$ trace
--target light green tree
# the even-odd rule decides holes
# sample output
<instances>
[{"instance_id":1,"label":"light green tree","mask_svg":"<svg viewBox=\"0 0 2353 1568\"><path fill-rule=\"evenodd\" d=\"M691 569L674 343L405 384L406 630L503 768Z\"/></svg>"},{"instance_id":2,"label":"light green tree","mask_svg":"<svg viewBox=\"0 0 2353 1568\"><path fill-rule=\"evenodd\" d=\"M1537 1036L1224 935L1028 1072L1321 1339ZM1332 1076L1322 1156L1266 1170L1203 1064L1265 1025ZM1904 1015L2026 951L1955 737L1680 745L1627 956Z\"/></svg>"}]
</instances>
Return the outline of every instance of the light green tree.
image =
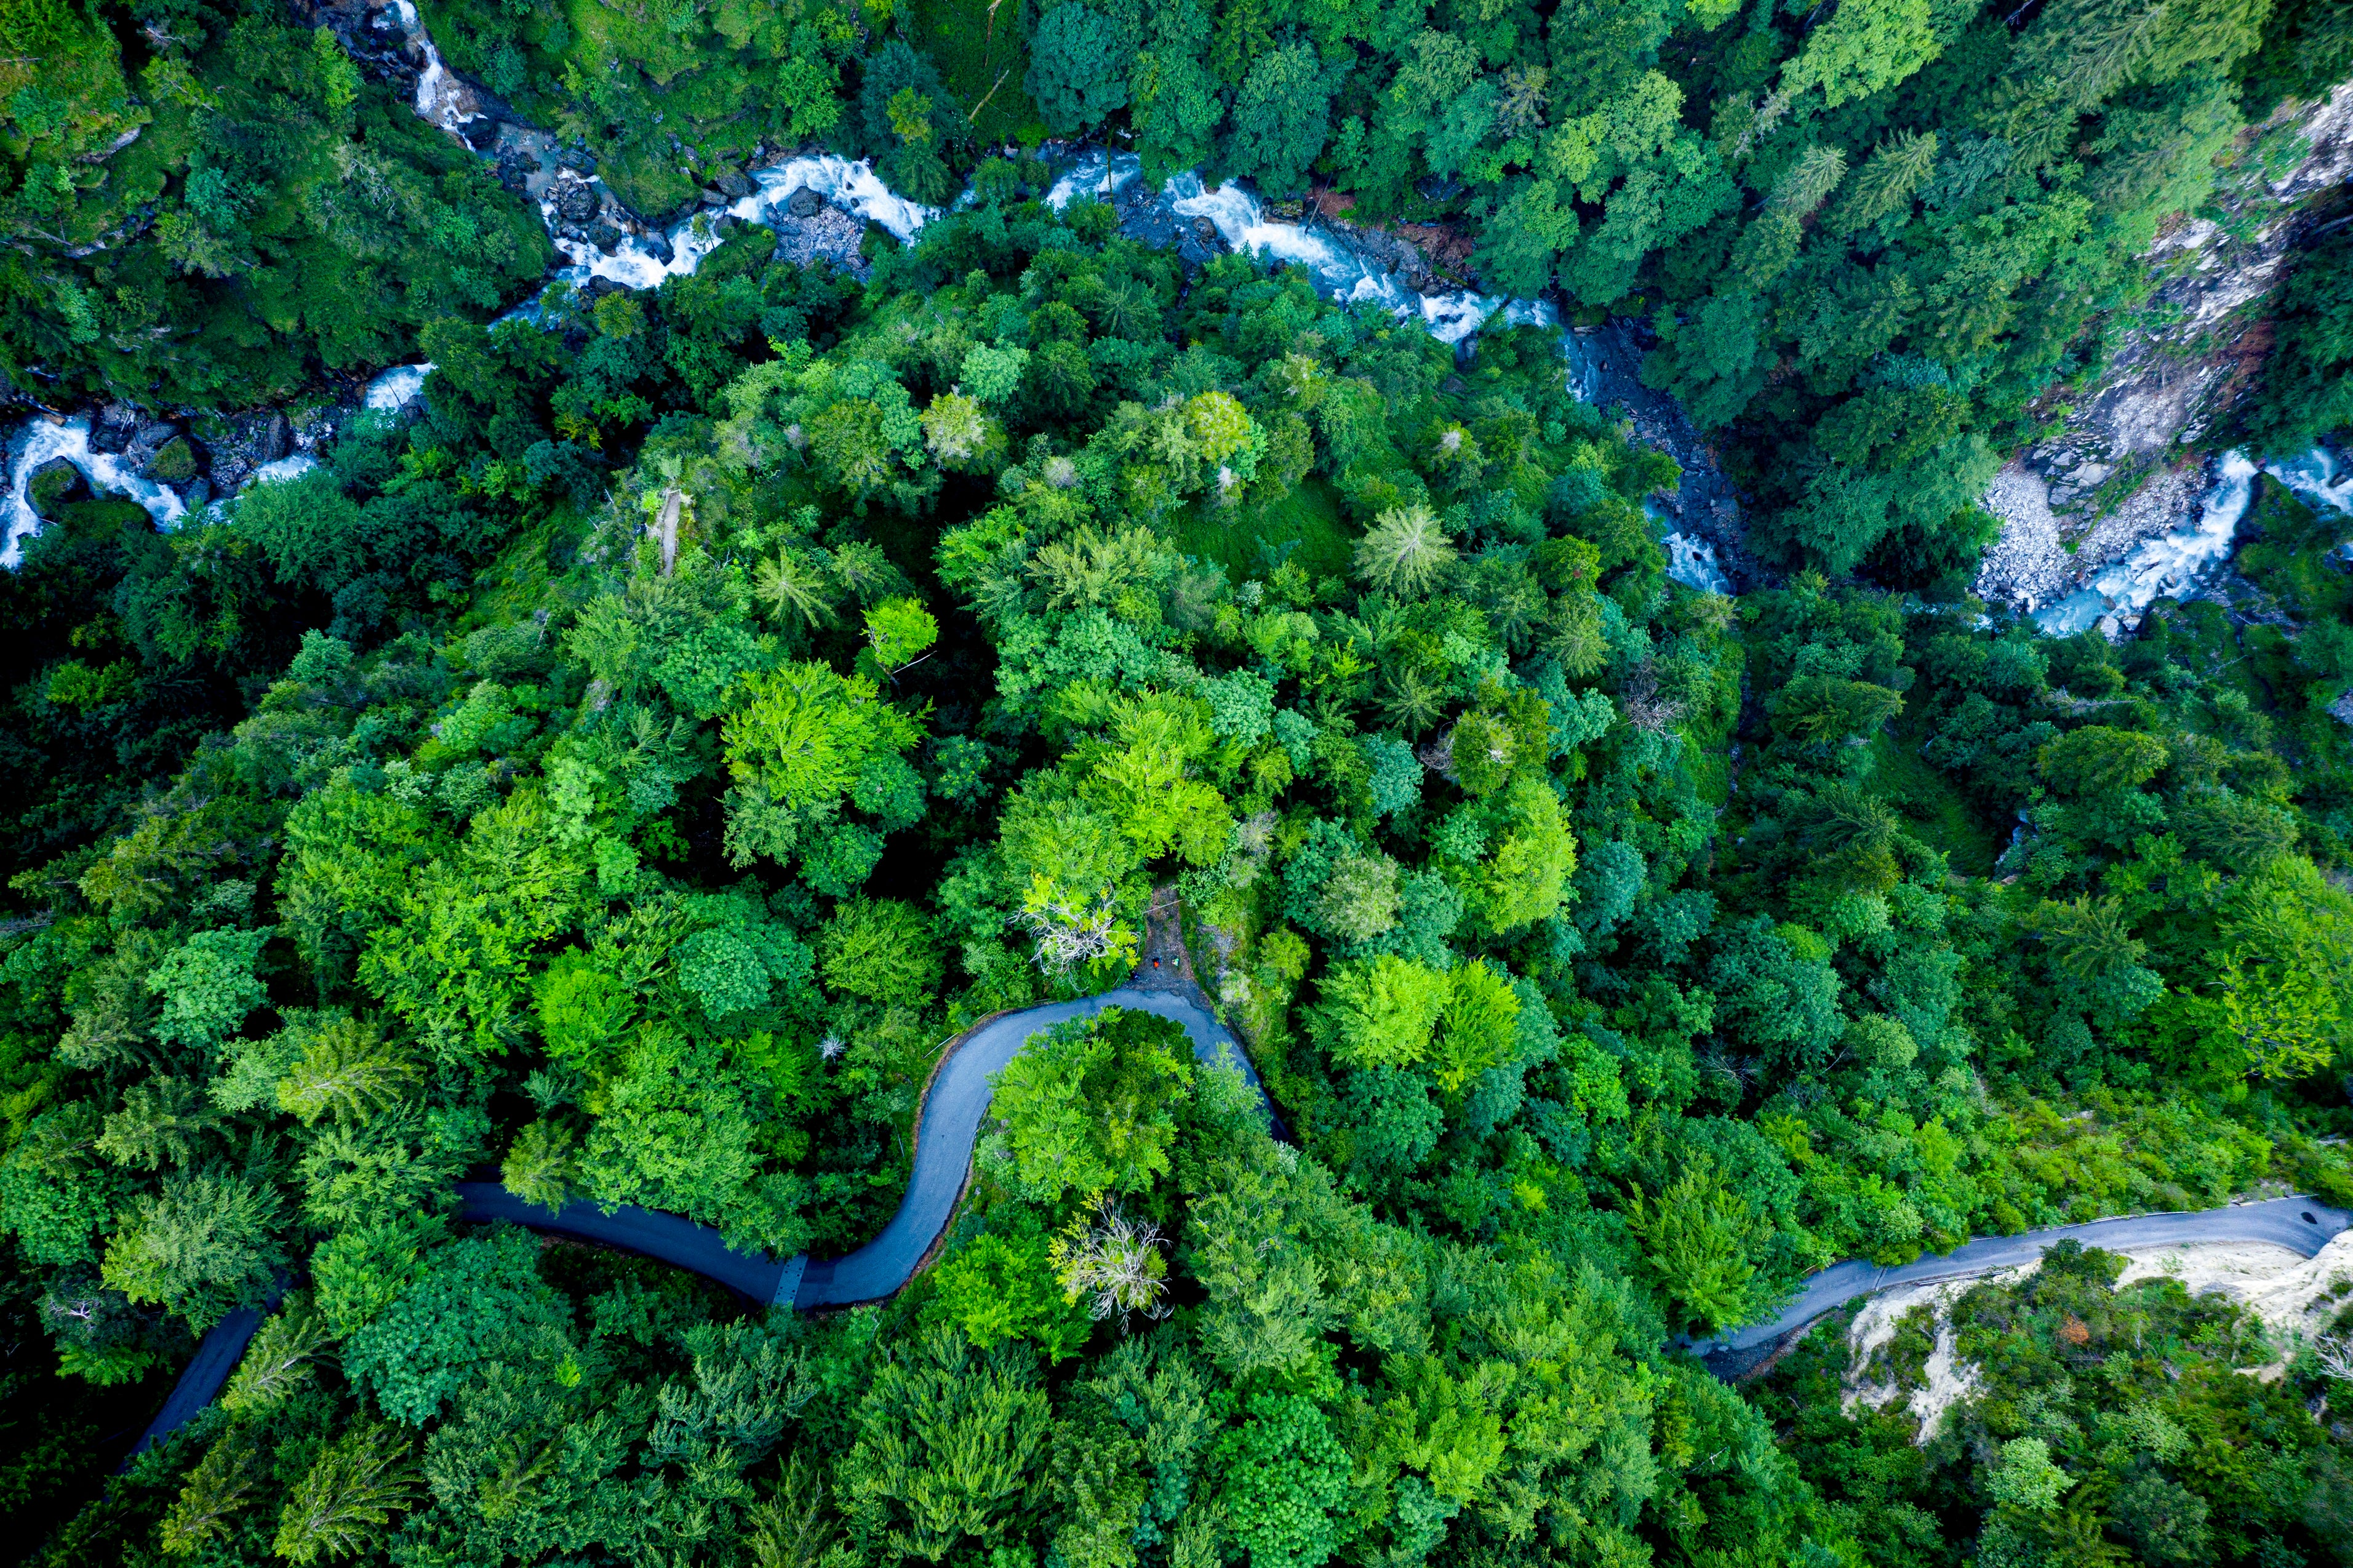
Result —
<instances>
[{"instance_id":1,"label":"light green tree","mask_svg":"<svg viewBox=\"0 0 2353 1568\"><path fill-rule=\"evenodd\" d=\"M139 1194L120 1216L101 1267L105 1282L134 1301L164 1306L201 1332L233 1308L259 1299L284 1255L278 1224L283 1209L277 1195L251 1178L216 1172L167 1175L160 1191Z\"/></svg>"},{"instance_id":2,"label":"light green tree","mask_svg":"<svg viewBox=\"0 0 2353 1568\"><path fill-rule=\"evenodd\" d=\"M211 1049L239 1029L248 1014L266 1001L267 991L252 970L272 928L253 930L223 929L198 933L164 959L147 979L148 989L164 999L162 1013L154 1027L159 1040Z\"/></svg>"},{"instance_id":3,"label":"light green tree","mask_svg":"<svg viewBox=\"0 0 2353 1568\"><path fill-rule=\"evenodd\" d=\"M1411 1066L1425 1060L1451 990L1447 975L1415 961L1382 953L1367 960L1355 960L1334 967L1321 985L1322 1001L1310 1014L1311 1026L1336 1059L1350 1066Z\"/></svg>"},{"instance_id":4,"label":"light green tree","mask_svg":"<svg viewBox=\"0 0 2353 1568\"><path fill-rule=\"evenodd\" d=\"M1433 588L1444 567L1456 558L1457 551L1432 512L1425 505L1414 504L1384 510L1356 546L1355 560L1358 573L1377 590L1406 597L1419 597Z\"/></svg>"},{"instance_id":5,"label":"light green tree","mask_svg":"<svg viewBox=\"0 0 2353 1568\"><path fill-rule=\"evenodd\" d=\"M414 1457L408 1435L388 1423L363 1422L332 1442L293 1488L282 1510L272 1550L298 1566L353 1555L381 1537L389 1520L413 1505L423 1491L423 1473Z\"/></svg>"},{"instance_id":6,"label":"light green tree","mask_svg":"<svg viewBox=\"0 0 2353 1568\"><path fill-rule=\"evenodd\" d=\"M990 1110L997 1122L982 1148L987 1168L1033 1201L1053 1202L1072 1191L1085 1197L1142 1191L1168 1172L1176 1134L1176 1109L1189 1093L1194 1073L1190 1044L1181 1026L1147 1013L1108 1007L1093 1017L1071 1020L1031 1039L997 1075Z\"/></svg>"},{"instance_id":7,"label":"light green tree","mask_svg":"<svg viewBox=\"0 0 2353 1568\"><path fill-rule=\"evenodd\" d=\"M1674 1179L1655 1196L1637 1191L1630 1195L1625 1213L1663 1291L1679 1305L1685 1320L1712 1330L1745 1322L1759 1306L1754 1255L1763 1237L1764 1223L1746 1199L1733 1191L1711 1159L1700 1156L1686 1160Z\"/></svg>"},{"instance_id":8,"label":"light green tree","mask_svg":"<svg viewBox=\"0 0 2353 1568\"><path fill-rule=\"evenodd\" d=\"M936 1564L967 1543L983 1551L999 1542L1013 1516L1035 1497L1044 1478L1039 1469L1050 1437L1052 1410L1027 1346L1005 1345L976 1353L957 1329L943 1322L894 1347L875 1372L859 1411L857 1441L836 1472L836 1487L853 1531L892 1553Z\"/></svg>"}]
</instances>

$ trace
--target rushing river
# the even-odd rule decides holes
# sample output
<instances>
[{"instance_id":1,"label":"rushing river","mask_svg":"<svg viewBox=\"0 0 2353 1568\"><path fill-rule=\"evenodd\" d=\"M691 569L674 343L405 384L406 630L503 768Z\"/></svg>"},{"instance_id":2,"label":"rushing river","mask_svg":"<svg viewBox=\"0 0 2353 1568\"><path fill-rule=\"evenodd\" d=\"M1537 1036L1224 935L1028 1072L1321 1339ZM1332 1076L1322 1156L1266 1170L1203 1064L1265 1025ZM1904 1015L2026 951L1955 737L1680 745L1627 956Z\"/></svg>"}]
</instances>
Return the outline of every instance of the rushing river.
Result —
<instances>
[{"instance_id":1,"label":"rushing river","mask_svg":"<svg viewBox=\"0 0 2353 1568\"><path fill-rule=\"evenodd\" d=\"M2160 598L2181 598L2192 590L2232 555L2238 528L2253 501L2257 475L2266 472L2316 509L2353 515L2353 477L2339 478L2336 455L2318 447L2294 460L2258 464L2242 450L2231 450L2215 461L2215 480L2196 518L2166 533L2141 541L2126 556L2102 569L2087 586L2034 613L2037 623L2050 635L2069 636L2091 629L2106 618L2136 618Z\"/></svg>"},{"instance_id":2,"label":"rushing river","mask_svg":"<svg viewBox=\"0 0 2353 1568\"><path fill-rule=\"evenodd\" d=\"M1422 293L1335 228L1270 217L1257 196L1240 183L1208 187L1197 173L1178 174L1139 204L1140 163L1134 155L1090 149L1053 173L1044 198L1059 211L1084 195L1138 209L1164 233L1205 218L1227 247L1305 270L1324 294L1345 303L1375 302L1459 348L1492 320L1558 329L1572 391L1590 402L1599 387L1599 370L1574 331L1564 330L1553 303L1464 291ZM606 249L562 234L552 200L542 198L542 212L564 261L552 279L577 286L600 278L630 289L651 289L667 278L690 273L723 240L716 221L721 212L747 223L774 224L801 189L908 244L942 212L892 192L866 162L816 154L749 172L754 189L723 208L705 210L658 238L626 234ZM90 450L87 418L58 425L31 419L11 435L5 565L18 559L22 539L38 525L25 495L32 471L56 456L68 458L100 492L132 495L165 528L177 523L188 507L170 488L140 477L117 459ZM410 0L395 0L390 9L421 63L412 107L420 117L472 145L466 130L480 114L470 90L448 70ZM1728 592L1731 587L1706 542L1677 532L1667 535L1672 576L1696 588ZM388 369L368 390L367 407L396 408L416 397L429 365ZM297 453L258 469L248 483L292 477L313 464L308 453ZM536 299L509 315L536 321ZM970 190L951 206L970 204Z\"/></svg>"},{"instance_id":3,"label":"rushing river","mask_svg":"<svg viewBox=\"0 0 2353 1568\"><path fill-rule=\"evenodd\" d=\"M1554 303L1463 291L1422 292L1337 228L1271 217L1247 185L1208 186L1197 173L1177 174L1154 193L1140 187L1142 166L1133 154L1088 150L1051 173L1044 200L1059 211L1083 196L1115 205L1128 228L1162 238L1205 219L1229 249L1304 270L1324 294L1344 303L1374 302L1460 349L1491 321L1557 330L1572 392L1588 403L1599 394L1602 371L1578 332L1564 329ZM746 223L774 225L801 189L908 244L942 212L892 192L867 162L814 154L749 172L754 189L723 207L705 210L658 238L625 234L606 249L562 234L552 200L542 198L542 212L564 261L551 281L580 286L598 278L631 289L653 289L667 278L690 273L724 239L716 220L722 213ZM2184 594L2229 555L2258 469L2243 453L2222 458L2217 482L2194 523L2142 544L2082 589L2037 614L2045 630L2063 635L2097 624L2105 615L2134 616L2160 596ZM118 458L89 448L90 421L84 417L62 422L29 419L9 437L4 565L17 561L23 538L38 525L26 496L32 471L61 456L83 471L94 490L136 499L164 528L175 524L188 507L169 487L141 477ZM422 62L413 105L419 115L459 139L479 114L469 89L448 71L409 0L395 0L394 12ZM2268 470L2314 504L2353 510L2353 478L2339 478L2331 454L2319 450ZM1728 594L1734 588L1707 539L1664 524L1670 577L1697 589ZM366 391L366 407L395 409L417 397L429 364L387 369ZM248 483L292 477L314 464L306 452L257 469ZM536 321L540 303L533 299L509 315ZM970 204L969 190L951 208Z\"/></svg>"}]
</instances>

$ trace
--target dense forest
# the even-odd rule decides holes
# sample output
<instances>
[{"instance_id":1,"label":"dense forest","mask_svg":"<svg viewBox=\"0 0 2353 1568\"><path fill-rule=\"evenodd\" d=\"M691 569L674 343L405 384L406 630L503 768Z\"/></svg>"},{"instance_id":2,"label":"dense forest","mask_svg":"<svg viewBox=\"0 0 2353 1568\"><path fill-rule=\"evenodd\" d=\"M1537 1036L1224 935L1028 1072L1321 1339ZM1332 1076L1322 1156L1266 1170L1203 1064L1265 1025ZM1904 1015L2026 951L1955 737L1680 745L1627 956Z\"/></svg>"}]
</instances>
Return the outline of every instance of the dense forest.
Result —
<instances>
[{"instance_id":1,"label":"dense forest","mask_svg":"<svg viewBox=\"0 0 2353 1568\"><path fill-rule=\"evenodd\" d=\"M2161 305L2151 244L2301 157L2296 113L2353 74L2353 9L2329 0L1406 3L438 0L416 7L449 66L651 224L797 148L855 156L938 216L908 245L870 228L854 268L788 259L773 227L732 222L695 269L642 291L557 277L546 222L494 159L418 115L394 7L249 0L0 0L0 355L16 413L129 408L173 432L150 477L281 409L315 434L312 466L194 508L172 528L58 466L26 491L41 524L1 578L0 1505L28 1563L1042 1568L1966 1568L2353 1565L2353 1277L2307 1338L2073 1245L1851 1358L1843 1312L1743 1383L1692 1353L1841 1258L1903 1263L1983 1234L2295 1192L2353 1207L2353 519L2262 478L2222 593L2158 602L2127 638L2058 637L1973 594L1989 478ZM1441 243L1461 281L1631 328L1742 495L1750 572L1732 597L1672 578L1658 512L1677 462L1567 385L1559 330L1493 321L1461 348L1258 258L1154 249L1099 200L1042 201L1069 138ZM1037 1036L1000 1076L969 1185L930 1264L886 1301L797 1314L633 1255L459 1219L455 1181L685 1216L748 1253L834 1256L873 1238L900 1205L926 1083L962 1032L997 1012L1108 991L1158 956L1186 970L1243 1044L1272 1107L1163 1018L1114 1008ZM2353 249L2327 195L2264 313L2268 355L2208 441L2289 455L2353 426ZM221 1397L157 1446L130 1452L205 1334L244 1308L264 1317ZM363 408L367 375L429 361L418 398ZM1934 1352L1975 1369L1950 1409L1918 1400Z\"/></svg>"}]
</instances>

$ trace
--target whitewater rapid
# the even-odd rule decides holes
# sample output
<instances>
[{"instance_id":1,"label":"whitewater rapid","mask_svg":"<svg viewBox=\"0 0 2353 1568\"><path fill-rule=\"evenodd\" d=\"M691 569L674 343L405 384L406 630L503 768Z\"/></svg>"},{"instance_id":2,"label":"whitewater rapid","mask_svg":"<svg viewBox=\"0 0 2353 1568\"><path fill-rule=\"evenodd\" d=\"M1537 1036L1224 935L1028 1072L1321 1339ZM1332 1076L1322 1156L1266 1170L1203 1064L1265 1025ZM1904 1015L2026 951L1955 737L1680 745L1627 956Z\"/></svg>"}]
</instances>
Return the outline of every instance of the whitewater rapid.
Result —
<instances>
[{"instance_id":1,"label":"whitewater rapid","mask_svg":"<svg viewBox=\"0 0 2353 1568\"><path fill-rule=\"evenodd\" d=\"M86 413L55 423L38 418L27 419L10 438L5 547L0 547L0 567L14 567L21 559L23 540L37 530L39 521L29 503L28 488L35 471L61 457L83 473L92 491L127 497L142 506L161 529L174 526L187 510L181 497L172 488L141 476L118 455L96 450L90 446L90 418Z\"/></svg>"},{"instance_id":2,"label":"whitewater rapid","mask_svg":"<svg viewBox=\"0 0 2353 1568\"><path fill-rule=\"evenodd\" d=\"M2081 633L2113 617L2116 624L2138 616L2160 598L2180 599L2191 591L2234 552L2237 530L2252 503L2258 475L2267 473L2315 508L2353 516L2353 474L2340 477L2337 457L2326 448L2316 447L2296 458L2257 464L2243 450L2228 450L2217 461L2215 481L2203 499L2199 515L2180 526L2140 542L2127 556L2102 569L2085 587L2033 613L2036 622L2047 634L2063 637Z\"/></svg>"},{"instance_id":3,"label":"whitewater rapid","mask_svg":"<svg viewBox=\"0 0 2353 1568\"><path fill-rule=\"evenodd\" d=\"M1259 196L1239 182L1211 187L1189 171L1166 179L1155 197L1176 219L1206 219L1230 249L1303 270L1323 294L1343 304L1374 303L1458 348L1492 321L1557 331L1572 394L1590 404L1600 392L1600 368L1551 302L1460 291L1425 294L1324 227L1269 217ZM542 200L541 212L565 263L550 280L577 288L597 278L638 291L691 273L724 240L717 221L722 213L746 223L769 224L802 187L908 244L944 212L968 207L976 196L969 187L946 209L927 207L892 192L867 161L811 154L748 172L755 189L722 207L705 208L657 240L627 234L608 250L560 234L553 200ZM2232 452L2197 521L2142 545L2084 588L2037 613L2044 629L2061 636L2098 623L2104 616L2134 616L2160 596L2183 594L2230 553L2258 470L2242 453ZM132 495L166 528L187 511L179 495L87 449L87 418L54 426L32 420L19 435L25 453L11 465L5 565L20 557L22 537L38 525L24 496L31 468L57 455L76 462L97 490ZM470 89L448 69L411 0L393 0L393 8L423 61L413 105L417 115L463 141L462 127L480 117ZM1058 212L1086 195L1110 203L1143 177L1135 154L1084 151L1051 181L1043 200ZM2338 478L2333 456L2317 450L2268 470L2306 498L2342 513L2353 508L2353 477ZM1697 590L1728 594L1734 589L1710 543L1696 535L1663 530L1670 577ZM371 385L364 403L371 408L396 408L417 397L430 365L394 366ZM258 470L248 483L291 477L314 464L308 453L298 453ZM540 321L543 302L535 297L501 318Z\"/></svg>"},{"instance_id":4,"label":"whitewater rapid","mask_svg":"<svg viewBox=\"0 0 2353 1568\"><path fill-rule=\"evenodd\" d=\"M190 510L181 494L170 486L142 476L122 455L97 450L90 445L91 420L86 413L58 420L34 416L8 434L5 445L7 483L0 515L5 525L5 547L0 547L0 567L13 568L21 562L24 541L38 530L39 519L30 505L28 491L33 474L44 465L61 457L79 471L93 493L132 500L145 509L159 529L171 530L185 519ZM363 392L362 406L369 410L394 411L417 399L431 363L394 366L373 379ZM256 468L244 482L246 486L293 477L317 465L315 458L307 452L297 452Z\"/></svg>"}]
</instances>

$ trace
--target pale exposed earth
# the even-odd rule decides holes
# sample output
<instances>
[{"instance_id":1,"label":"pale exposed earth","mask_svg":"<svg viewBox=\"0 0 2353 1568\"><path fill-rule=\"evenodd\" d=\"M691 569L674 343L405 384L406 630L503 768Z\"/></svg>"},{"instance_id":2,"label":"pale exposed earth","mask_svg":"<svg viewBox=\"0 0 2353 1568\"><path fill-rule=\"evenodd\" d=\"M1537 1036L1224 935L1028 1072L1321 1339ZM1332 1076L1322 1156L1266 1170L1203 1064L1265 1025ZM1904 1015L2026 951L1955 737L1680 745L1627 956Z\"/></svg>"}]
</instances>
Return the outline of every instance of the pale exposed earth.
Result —
<instances>
[{"instance_id":1,"label":"pale exposed earth","mask_svg":"<svg viewBox=\"0 0 2353 1568\"><path fill-rule=\"evenodd\" d=\"M2275 1354L2270 1361L2238 1370L2268 1382L2283 1374L2295 1351L2319 1335L2353 1294L2336 1294L2353 1285L2353 1230L2339 1234L2311 1258L2274 1244L2207 1242L2153 1248L2116 1249L2128 1259L2119 1287L2160 1276L2177 1277L2193 1297L2214 1291L2248 1307L2262 1319ZM1934 1438L1948 1409L1974 1392L1977 1368L1958 1362L1950 1310L1963 1293L1980 1283L2010 1284L2032 1272L2030 1265L1980 1277L1892 1289L1870 1299L1849 1327L1851 1358L1845 1403L1850 1412L1863 1404L1882 1409L1908 1395L1910 1413L1920 1419L1918 1443ZM1892 1341L1904 1317L1924 1305L1931 1309L1935 1324L1934 1348L1918 1383L1874 1382L1869 1375L1873 1354Z\"/></svg>"}]
</instances>

